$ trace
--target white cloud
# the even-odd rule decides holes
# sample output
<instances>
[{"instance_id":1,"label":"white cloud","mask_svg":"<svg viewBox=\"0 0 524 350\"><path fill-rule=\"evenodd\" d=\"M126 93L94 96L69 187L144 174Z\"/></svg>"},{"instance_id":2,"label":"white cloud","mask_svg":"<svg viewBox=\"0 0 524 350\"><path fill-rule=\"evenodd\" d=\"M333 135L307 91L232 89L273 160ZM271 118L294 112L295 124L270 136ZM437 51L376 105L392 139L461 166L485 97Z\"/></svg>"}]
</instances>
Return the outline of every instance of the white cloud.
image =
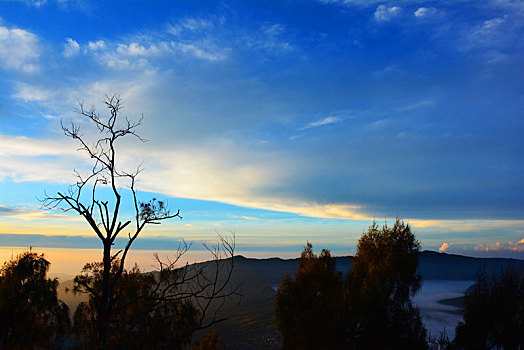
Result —
<instances>
[{"instance_id":1,"label":"white cloud","mask_svg":"<svg viewBox=\"0 0 524 350\"><path fill-rule=\"evenodd\" d=\"M384 5L379 5L376 10L374 14L374 17L376 21L388 21L395 17L399 15L401 11L401 8L396 6L390 7L389 8Z\"/></svg>"},{"instance_id":2,"label":"white cloud","mask_svg":"<svg viewBox=\"0 0 524 350\"><path fill-rule=\"evenodd\" d=\"M143 45L139 44L135 42L133 42L127 45L125 44L119 44L116 51L120 54L126 56L152 56L157 55L162 51L154 44L152 44L147 47ZM164 43L160 43L161 47L165 47L168 46Z\"/></svg>"},{"instance_id":3,"label":"white cloud","mask_svg":"<svg viewBox=\"0 0 524 350\"><path fill-rule=\"evenodd\" d=\"M67 38L65 43L64 46L63 55L66 57L71 57L79 53L80 49L80 45L76 41L71 38Z\"/></svg>"},{"instance_id":4,"label":"white cloud","mask_svg":"<svg viewBox=\"0 0 524 350\"><path fill-rule=\"evenodd\" d=\"M420 7L414 12L414 16L418 18L423 18L435 15L437 12L437 10L435 8L431 7Z\"/></svg>"},{"instance_id":5,"label":"white cloud","mask_svg":"<svg viewBox=\"0 0 524 350\"><path fill-rule=\"evenodd\" d=\"M143 38L137 38L137 40L129 43L108 43L101 41L89 43L89 47L94 53L95 59L101 64L109 68L117 70L141 70L154 67L154 60L161 60L167 58L173 59L174 58L190 57L202 60L212 61L225 59L227 57L226 50L218 48L211 44L203 41L190 43L185 43L173 41L154 41L153 39L143 40Z\"/></svg>"},{"instance_id":6,"label":"white cloud","mask_svg":"<svg viewBox=\"0 0 524 350\"><path fill-rule=\"evenodd\" d=\"M102 49L106 48L104 47L106 46L104 41L103 40L99 40L94 42L93 41L89 41L88 44L89 49L94 51Z\"/></svg>"},{"instance_id":7,"label":"white cloud","mask_svg":"<svg viewBox=\"0 0 524 350\"><path fill-rule=\"evenodd\" d=\"M303 130L322 126L337 123L341 121L341 119L337 117L330 116L319 120L312 122L309 123L303 127L298 130Z\"/></svg>"},{"instance_id":8,"label":"white cloud","mask_svg":"<svg viewBox=\"0 0 524 350\"><path fill-rule=\"evenodd\" d=\"M28 2L35 7L38 8L46 4L47 2L47 0L29 0Z\"/></svg>"},{"instance_id":9,"label":"white cloud","mask_svg":"<svg viewBox=\"0 0 524 350\"><path fill-rule=\"evenodd\" d=\"M0 134L0 156L21 157L57 156L58 155L79 155L74 149L69 149L67 139L60 141L36 139L20 136L9 136Z\"/></svg>"},{"instance_id":10,"label":"white cloud","mask_svg":"<svg viewBox=\"0 0 524 350\"><path fill-rule=\"evenodd\" d=\"M205 60L224 60L227 56L225 52L217 50L217 51L212 50L193 44L189 44L172 42L171 44L174 49L178 52L196 57L197 58Z\"/></svg>"},{"instance_id":11,"label":"white cloud","mask_svg":"<svg viewBox=\"0 0 524 350\"><path fill-rule=\"evenodd\" d=\"M50 90L41 88L36 86L23 83L16 83L16 92L11 96L21 100L25 102L43 102L47 100L52 96L52 92Z\"/></svg>"},{"instance_id":12,"label":"white cloud","mask_svg":"<svg viewBox=\"0 0 524 350\"><path fill-rule=\"evenodd\" d=\"M40 55L40 49L38 43L38 37L34 34L25 30L16 28L10 29L6 27L0 26L0 65L6 69L20 71L30 73L38 71L38 62Z\"/></svg>"}]
</instances>

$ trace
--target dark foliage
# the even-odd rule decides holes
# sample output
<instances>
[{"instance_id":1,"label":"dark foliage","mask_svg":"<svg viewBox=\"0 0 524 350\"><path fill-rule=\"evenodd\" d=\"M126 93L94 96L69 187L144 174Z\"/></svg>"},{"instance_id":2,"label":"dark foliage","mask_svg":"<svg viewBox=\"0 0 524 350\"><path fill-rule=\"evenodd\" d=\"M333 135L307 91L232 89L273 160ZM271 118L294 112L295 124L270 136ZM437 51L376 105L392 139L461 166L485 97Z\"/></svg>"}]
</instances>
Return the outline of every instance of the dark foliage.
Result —
<instances>
[{"instance_id":1,"label":"dark foliage","mask_svg":"<svg viewBox=\"0 0 524 350\"><path fill-rule=\"evenodd\" d=\"M464 320L457 325L454 343L457 349L489 349L493 348L516 349L524 347L524 278L520 277L512 268L508 268L499 275L493 275L490 282L485 271L480 271L477 276L477 282L473 289L465 296Z\"/></svg>"},{"instance_id":2,"label":"dark foliage","mask_svg":"<svg viewBox=\"0 0 524 350\"><path fill-rule=\"evenodd\" d=\"M312 245L308 243L301 255L297 272L294 278L287 274L282 280L276 295L276 319L277 325L284 338L283 349L334 349L341 346L343 342L345 327L344 293L342 276L335 272L334 260L328 250L323 250L319 257L312 252Z\"/></svg>"},{"instance_id":3,"label":"dark foliage","mask_svg":"<svg viewBox=\"0 0 524 350\"><path fill-rule=\"evenodd\" d=\"M398 218L392 228L385 225L380 228L375 222L359 240L357 253L353 259L351 275L348 280L348 293L351 308L350 337L353 347L365 349L397 349L402 348L419 349L426 348L426 331L422 323L418 309L413 305L411 298L419 289L421 285L421 277L417 274L418 258L420 246L411 230L410 226Z\"/></svg>"},{"instance_id":4,"label":"dark foliage","mask_svg":"<svg viewBox=\"0 0 524 350\"><path fill-rule=\"evenodd\" d=\"M115 287L115 301L109 322L107 348L160 349L179 349L184 345L190 344L191 335L198 326L197 320L198 312L189 300L164 298L164 289L159 286L153 273L143 273L135 266L131 271L125 270ZM97 317L98 318L96 302L102 291L102 281L103 267L101 263L92 263L85 266L82 274L75 278L75 291L89 294L89 301L81 303L74 314L74 331L79 343L90 348L95 346ZM120 264L114 263L111 273L116 273Z\"/></svg>"},{"instance_id":5,"label":"dark foliage","mask_svg":"<svg viewBox=\"0 0 524 350\"><path fill-rule=\"evenodd\" d=\"M59 347L62 336L68 333L70 324L69 319L69 308L57 298L57 292L58 280L47 278L50 263L42 255L29 251L21 254L5 264L0 271L0 347L12 349L52 348Z\"/></svg>"},{"instance_id":6,"label":"dark foliage","mask_svg":"<svg viewBox=\"0 0 524 350\"><path fill-rule=\"evenodd\" d=\"M426 331L422 323L418 309L412 304L411 298L421 287L421 278L417 273L419 248L419 244L408 225L398 218L392 228L385 225L379 229L375 222L359 241L357 254L353 259L352 270L345 280L335 270L335 260L327 250L323 250L320 256L313 254L311 244L307 245L302 253L295 278L286 275L282 280L276 296L276 314L277 324L284 338L284 349L331 349L339 347L361 349L427 349Z\"/></svg>"},{"instance_id":7,"label":"dark foliage","mask_svg":"<svg viewBox=\"0 0 524 350\"><path fill-rule=\"evenodd\" d=\"M226 347L222 340L214 329L211 333L207 333L203 335L199 342L197 341L192 345L191 350L221 350L226 348Z\"/></svg>"}]
</instances>

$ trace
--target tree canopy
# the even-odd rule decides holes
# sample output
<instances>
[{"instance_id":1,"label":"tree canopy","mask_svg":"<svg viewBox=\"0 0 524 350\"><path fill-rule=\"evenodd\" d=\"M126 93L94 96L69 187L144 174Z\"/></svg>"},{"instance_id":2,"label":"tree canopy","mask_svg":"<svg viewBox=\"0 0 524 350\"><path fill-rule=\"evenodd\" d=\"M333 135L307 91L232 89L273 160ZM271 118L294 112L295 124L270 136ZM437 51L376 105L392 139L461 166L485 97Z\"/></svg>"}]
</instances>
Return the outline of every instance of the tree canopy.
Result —
<instances>
[{"instance_id":1,"label":"tree canopy","mask_svg":"<svg viewBox=\"0 0 524 350\"><path fill-rule=\"evenodd\" d=\"M479 271L476 283L471 290L466 293L464 304L464 319L457 325L454 345L459 349L489 349L494 348L513 349L524 348L524 278L519 276L515 271L509 267L498 275L494 275L490 281L484 269Z\"/></svg>"},{"instance_id":2,"label":"tree canopy","mask_svg":"<svg viewBox=\"0 0 524 350\"><path fill-rule=\"evenodd\" d=\"M158 277L153 273L142 273L136 265L129 271L125 269L114 290L115 296L114 311L109 319L107 348L164 349L178 349L185 344L190 344L191 335L198 327L197 317L199 312L191 303L189 299L180 298L176 299L165 297L166 289L158 285ZM75 277L75 291L88 294L89 300L80 304L74 315L74 332L79 343L85 346L96 346L96 331L94 319L96 319L98 310L96 306L97 300L96 296L101 294L103 267L101 263L92 263L85 266L81 275ZM116 273L119 264L115 261L111 273Z\"/></svg>"},{"instance_id":3,"label":"tree canopy","mask_svg":"<svg viewBox=\"0 0 524 350\"><path fill-rule=\"evenodd\" d=\"M329 251L324 249L318 257L313 253L311 244L308 242L301 255L297 271L293 279L288 273L283 278L276 294L276 322L284 338L283 349L332 349L342 346L344 336L345 324L343 320L345 316L343 293L344 295L342 275L335 271L335 262Z\"/></svg>"},{"instance_id":4,"label":"tree canopy","mask_svg":"<svg viewBox=\"0 0 524 350\"><path fill-rule=\"evenodd\" d=\"M351 309L352 326L350 328L354 345L359 348L425 348L426 331L423 325L417 308L413 305L411 298L419 289L421 285L421 277L417 272L420 245L409 225L397 218L392 228L385 223L381 228L374 222L359 240L357 251L352 263L351 274L348 287Z\"/></svg>"},{"instance_id":5,"label":"tree canopy","mask_svg":"<svg viewBox=\"0 0 524 350\"><path fill-rule=\"evenodd\" d=\"M12 349L47 348L58 347L61 338L68 331L70 324L68 307L57 298L58 280L47 278L50 264L43 255L30 251L22 253L4 264L0 271L0 347Z\"/></svg>"},{"instance_id":6,"label":"tree canopy","mask_svg":"<svg viewBox=\"0 0 524 350\"><path fill-rule=\"evenodd\" d=\"M323 250L319 257L312 252L312 246L308 243L301 255L297 272L294 278L288 275L283 277L276 295L276 316L277 324L284 338L284 348L292 349L325 348L333 349L339 347L361 349L423 349L427 347L426 332L421 320L418 309L412 304L411 297L420 289L421 277L417 274L419 245L409 225L398 218L392 228L386 224L380 228L374 222L359 240L357 253L348 274L345 279L335 269L335 261L328 250Z\"/></svg>"}]
</instances>

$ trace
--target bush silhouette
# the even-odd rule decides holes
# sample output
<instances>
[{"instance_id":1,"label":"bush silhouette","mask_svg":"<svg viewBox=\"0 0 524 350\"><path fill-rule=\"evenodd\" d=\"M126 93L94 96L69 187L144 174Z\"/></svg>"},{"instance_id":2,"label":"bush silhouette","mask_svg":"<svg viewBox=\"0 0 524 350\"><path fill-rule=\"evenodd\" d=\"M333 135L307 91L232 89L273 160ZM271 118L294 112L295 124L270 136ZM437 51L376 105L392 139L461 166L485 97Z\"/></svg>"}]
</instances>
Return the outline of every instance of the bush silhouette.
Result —
<instances>
[{"instance_id":1,"label":"bush silhouette","mask_svg":"<svg viewBox=\"0 0 524 350\"><path fill-rule=\"evenodd\" d=\"M0 347L12 349L47 348L58 347L62 336L66 334L69 328L69 309L64 303L58 300L57 295L58 280L47 278L50 263L45 259L44 255L30 251L22 253L10 261L4 263L0 271Z\"/></svg>"}]
</instances>

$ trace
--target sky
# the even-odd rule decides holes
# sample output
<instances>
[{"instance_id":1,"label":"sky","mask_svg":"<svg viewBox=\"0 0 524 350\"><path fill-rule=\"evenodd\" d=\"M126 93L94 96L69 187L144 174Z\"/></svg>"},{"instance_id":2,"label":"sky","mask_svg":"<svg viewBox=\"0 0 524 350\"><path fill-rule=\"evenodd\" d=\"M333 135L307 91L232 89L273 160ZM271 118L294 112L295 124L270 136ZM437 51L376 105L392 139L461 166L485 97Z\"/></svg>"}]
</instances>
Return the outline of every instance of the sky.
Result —
<instances>
[{"instance_id":1,"label":"sky","mask_svg":"<svg viewBox=\"0 0 524 350\"><path fill-rule=\"evenodd\" d=\"M133 120L145 117L138 133L149 142L127 139L118 147L119 167L132 170L143 163L138 186L140 198L163 198L184 217L146 229L134 248L146 251L175 249L180 240L192 241L195 250L202 250L202 243L216 241L216 234L234 232L239 255L297 257L307 240L317 248L329 248L337 255L355 254L358 239L373 221L391 223L397 215L410 223L423 248L475 256L524 257L524 1L430 1L316 0L286 1L146 1L0 0L0 246L5 250L27 247L68 251L100 248L100 242L78 215L43 209L37 198L63 190L75 181L72 169L87 170L90 162L62 132L60 123L78 122L84 135L93 136L94 128L76 112L80 102L105 115L104 96L116 94L123 100L123 116ZM132 207L125 203L123 217L132 214Z\"/></svg>"}]
</instances>

